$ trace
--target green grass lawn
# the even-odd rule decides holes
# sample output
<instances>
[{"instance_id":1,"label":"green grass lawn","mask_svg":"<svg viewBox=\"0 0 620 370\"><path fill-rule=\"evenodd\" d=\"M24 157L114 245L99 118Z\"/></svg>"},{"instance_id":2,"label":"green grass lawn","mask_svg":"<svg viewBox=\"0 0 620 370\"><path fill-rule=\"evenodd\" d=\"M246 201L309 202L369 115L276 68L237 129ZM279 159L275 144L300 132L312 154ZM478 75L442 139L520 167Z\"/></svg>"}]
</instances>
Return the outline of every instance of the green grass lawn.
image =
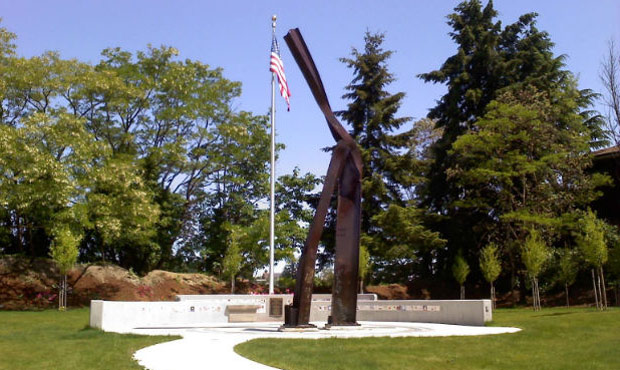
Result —
<instances>
[{"instance_id":1,"label":"green grass lawn","mask_svg":"<svg viewBox=\"0 0 620 370\"><path fill-rule=\"evenodd\" d=\"M527 309L499 310L495 312L493 326L515 326L525 329L520 333L473 337L427 338L378 338L356 339L288 340L260 339L241 344L236 347L237 352L251 359L276 367L290 369L473 369L620 369L620 309L598 312L591 309L567 309L557 308L534 312ZM52 310L40 312L0 312L0 369L118 369L141 369L132 359L133 352L141 348L178 337L153 337L107 333L88 328L88 308L63 312Z\"/></svg>"},{"instance_id":2,"label":"green grass lawn","mask_svg":"<svg viewBox=\"0 0 620 370\"><path fill-rule=\"evenodd\" d=\"M598 312L592 309L575 309L553 308L536 312L526 309L501 309L494 313L493 326L515 326L523 329L520 333L470 337L420 338L376 338L352 339L288 340L258 339L243 343L235 347L237 353L256 361L279 368L292 370L313 369L476 369L620 369L620 309L611 309L605 312Z\"/></svg>"},{"instance_id":3,"label":"green grass lawn","mask_svg":"<svg viewBox=\"0 0 620 370\"><path fill-rule=\"evenodd\" d=\"M143 369L132 358L133 353L138 349L161 342L177 339L179 337L155 337L106 333L99 330L88 328L89 312L88 308L61 312L54 310L38 312L14 312L0 311L0 370L42 369L78 370L97 369L112 369L116 370L133 369Z\"/></svg>"}]
</instances>

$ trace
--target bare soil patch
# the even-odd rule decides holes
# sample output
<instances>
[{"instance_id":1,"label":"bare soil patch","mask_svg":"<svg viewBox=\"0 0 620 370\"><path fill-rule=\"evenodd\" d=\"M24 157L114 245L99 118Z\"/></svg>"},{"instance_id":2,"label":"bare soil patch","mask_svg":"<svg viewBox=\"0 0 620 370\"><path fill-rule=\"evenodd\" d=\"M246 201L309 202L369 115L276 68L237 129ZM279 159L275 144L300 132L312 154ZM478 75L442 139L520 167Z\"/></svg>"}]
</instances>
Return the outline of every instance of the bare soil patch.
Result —
<instances>
[{"instance_id":1,"label":"bare soil patch","mask_svg":"<svg viewBox=\"0 0 620 370\"><path fill-rule=\"evenodd\" d=\"M144 277L140 277L125 269L114 265L78 265L68 273L69 288L68 301L70 306L88 306L91 299L99 299L117 301L174 301L176 294L208 294L229 293L225 284L214 277L198 273L176 273L159 270L152 271ZM57 303L57 285L60 275L53 262L47 259L31 260L19 257L5 257L0 260L0 309L18 310L54 307Z\"/></svg>"}]
</instances>

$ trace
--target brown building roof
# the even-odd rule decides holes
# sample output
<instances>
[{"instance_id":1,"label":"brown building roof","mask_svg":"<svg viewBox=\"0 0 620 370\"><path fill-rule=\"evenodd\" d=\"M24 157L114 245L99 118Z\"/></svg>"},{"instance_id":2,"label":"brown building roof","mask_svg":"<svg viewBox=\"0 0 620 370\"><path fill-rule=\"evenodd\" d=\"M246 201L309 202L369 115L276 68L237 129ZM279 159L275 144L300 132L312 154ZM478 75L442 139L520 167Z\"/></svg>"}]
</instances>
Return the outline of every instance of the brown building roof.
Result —
<instances>
[{"instance_id":1,"label":"brown building roof","mask_svg":"<svg viewBox=\"0 0 620 370\"><path fill-rule=\"evenodd\" d=\"M602 149L595 151L591 154L593 154L595 160L603 159L612 158L620 156L620 146L615 146L603 149Z\"/></svg>"}]
</instances>

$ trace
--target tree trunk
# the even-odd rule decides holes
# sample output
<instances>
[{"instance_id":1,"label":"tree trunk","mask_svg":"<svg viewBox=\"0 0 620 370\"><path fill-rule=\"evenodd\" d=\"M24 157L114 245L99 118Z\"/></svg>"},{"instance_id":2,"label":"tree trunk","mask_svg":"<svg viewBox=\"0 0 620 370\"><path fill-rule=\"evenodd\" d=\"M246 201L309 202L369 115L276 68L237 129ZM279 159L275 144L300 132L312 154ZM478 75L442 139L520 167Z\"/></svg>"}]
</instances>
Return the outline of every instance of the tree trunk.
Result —
<instances>
[{"instance_id":1,"label":"tree trunk","mask_svg":"<svg viewBox=\"0 0 620 370\"><path fill-rule=\"evenodd\" d=\"M531 282L532 300L533 310L536 311L537 311L536 297L535 280L532 276L531 278Z\"/></svg>"},{"instance_id":2,"label":"tree trunk","mask_svg":"<svg viewBox=\"0 0 620 370\"><path fill-rule=\"evenodd\" d=\"M464 285L461 285L460 288L460 299L463 300L465 299L465 289Z\"/></svg>"},{"instance_id":3,"label":"tree trunk","mask_svg":"<svg viewBox=\"0 0 620 370\"><path fill-rule=\"evenodd\" d=\"M494 285L491 281L491 284L490 291L491 295L492 309L494 310L496 309L496 305L495 290Z\"/></svg>"},{"instance_id":4,"label":"tree trunk","mask_svg":"<svg viewBox=\"0 0 620 370\"><path fill-rule=\"evenodd\" d=\"M537 278L534 278L534 281L536 293L536 303L537 311L541 310L541 306L539 289L538 280Z\"/></svg>"},{"instance_id":5,"label":"tree trunk","mask_svg":"<svg viewBox=\"0 0 620 370\"><path fill-rule=\"evenodd\" d=\"M231 294L234 294L235 286L235 276L232 276L231 279Z\"/></svg>"},{"instance_id":6,"label":"tree trunk","mask_svg":"<svg viewBox=\"0 0 620 370\"><path fill-rule=\"evenodd\" d=\"M539 310L541 310L542 309L540 293L539 284L539 283L537 278L536 281L537 297Z\"/></svg>"},{"instance_id":7,"label":"tree trunk","mask_svg":"<svg viewBox=\"0 0 620 370\"><path fill-rule=\"evenodd\" d=\"M602 289L600 272L598 268L596 270L596 279L598 291L599 305L599 307L602 311L604 308L602 293Z\"/></svg>"},{"instance_id":8,"label":"tree trunk","mask_svg":"<svg viewBox=\"0 0 620 370\"><path fill-rule=\"evenodd\" d=\"M565 289L566 303L566 307L568 308L570 307L569 302L569 294L568 285L569 284L565 283Z\"/></svg>"},{"instance_id":9,"label":"tree trunk","mask_svg":"<svg viewBox=\"0 0 620 370\"><path fill-rule=\"evenodd\" d=\"M595 301L596 308L598 309L599 307L599 303L598 298L596 281L595 276L594 269L592 269L591 272L592 273L593 289Z\"/></svg>"},{"instance_id":10,"label":"tree trunk","mask_svg":"<svg viewBox=\"0 0 620 370\"><path fill-rule=\"evenodd\" d=\"M532 298L533 308L535 311L539 311L541 309L540 298L538 283L538 281L536 277L531 277L532 293Z\"/></svg>"},{"instance_id":11,"label":"tree trunk","mask_svg":"<svg viewBox=\"0 0 620 370\"><path fill-rule=\"evenodd\" d=\"M20 218L19 214L16 211L15 220L17 232L17 239L19 250L25 253L25 249L23 241L23 233L21 225Z\"/></svg>"},{"instance_id":12,"label":"tree trunk","mask_svg":"<svg viewBox=\"0 0 620 370\"><path fill-rule=\"evenodd\" d=\"M607 299L606 288L604 276L604 271L602 266L599 267L601 281L602 289L601 288L602 300L602 304L605 310L608 306Z\"/></svg>"},{"instance_id":13,"label":"tree trunk","mask_svg":"<svg viewBox=\"0 0 620 370\"><path fill-rule=\"evenodd\" d=\"M360 279L360 285L359 283L360 289L359 293L362 294L364 293L363 287L364 283L363 285L363 279Z\"/></svg>"},{"instance_id":14,"label":"tree trunk","mask_svg":"<svg viewBox=\"0 0 620 370\"><path fill-rule=\"evenodd\" d=\"M33 242L32 239L32 227L28 227L26 230L28 241L29 248L31 256L34 259L36 255L35 247Z\"/></svg>"},{"instance_id":15,"label":"tree trunk","mask_svg":"<svg viewBox=\"0 0 620 370\"><path fill-rule=\"evenodd\" d=\"M536 311L539 311L540 309L540 297L538 294L538 279L536 278L534 278L534 286L536 290Z\"/></svg>"},{"instance_id":16,"label":"tree trunk","mask_svg":"<svg viewBox=\"0 0 620 370\"><path fill-rule=\"evenodd\" d=\"M58 309L61 311L65 311L67 306L67 275L63 274L60 279L59 285L58 288L58 299L59 305Z\"/></svg>"},{"instance_id":17,"label":"tree trunk","mask_svg":"<svg viewBox=\"0 0 620 370\"><path fill-rule=\"evenodd\" d=\"M61 277L58 286L58 310L62 310L63 304L62 300L63 298L63 286L62 275Z\"/></svg>"},{"instance_id":18,"label":"tree trunk","mask_svg":"<svg viewBox=\"0 0 620 370\"><path fill-rule=\"evenodd\" d=\"M63 287L63 292L64 296L63 298L64 310L68 309L67 308L67 297L68 293L67 276L66 272L64 276Z\"/></svg>"}]
</instances>

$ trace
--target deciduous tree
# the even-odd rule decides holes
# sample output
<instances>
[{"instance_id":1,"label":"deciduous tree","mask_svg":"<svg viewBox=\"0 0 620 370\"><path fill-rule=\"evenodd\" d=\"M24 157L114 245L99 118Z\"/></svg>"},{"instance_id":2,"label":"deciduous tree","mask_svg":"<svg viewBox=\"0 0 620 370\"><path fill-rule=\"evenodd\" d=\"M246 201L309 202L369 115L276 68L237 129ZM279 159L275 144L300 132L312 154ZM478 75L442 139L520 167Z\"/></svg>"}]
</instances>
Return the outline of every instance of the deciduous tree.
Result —
<instances>
[{"instance_id":1,"label":"deciduous tree","mask_svg":"<svg viewBox=\"0 0 620 370\"><path fill-rule=\"evenodd\" d=\"M455 258L454 262L452 266L452 272L455 279L458 283L460 287L460 298L461 300L465 299L465 289L464 284L470 272L470 268L466 261L462 255L458 254Z\"/></svg>"},{"instance_id":2,"label":"deciduous tree","mask_svg":"<svg viewBox=\"0 0 620 370\"><path fill-rule=\"evenodd\" d=\"M521 248L521 258L531 282L532 292L532 299L534 310L540 310L541 308L538 278L550 256L549 248L545 240L541 236L539 232L535 229L530 229L527 237Z\"/></svg>"},{"instance_id":3,"label":"deciduous tree","mask_svg":"<svg viewBox=\"0 0 620 370\"><path fill-rule=\"evenodd\" d=\"M592 274L595 302L598 308L603 309L607 309L607 301L605 283L604 279L603 266L608 261L608 250L605 238L605 226L603 221L597 218L593 211L589 210L584 212L578 224L578 228L575 233L575 240L578 248L581 252L585 262L592 267Z\"/></svg>"},{"instance_id":4,"label":"deciduous tree","mask_svg":"<svg viewBox=\"0 0 620 370\"><path fill-rule=\"evenodd\" d=\"M53 231L54 239L50 248L50 255L55 262L59 270L61 277L58 285L59 291L58 295L59 305L59 310L63 311L66 310L67 304L67 294L68 290L67 279L67 273L76 263L78 255L78 246L80 242L81 236L75 234L67 225L62 225L55 228L54 233Z\"/></svg>"},{"instance_id":5,"label":"deciduous tree","mask_svg":"<svg viewBox=\"0 0 620 370\"><path fill-rule=\"evenodd\" d=\"M501 272L501 262L499 257L498 248L494 243L490 243L481 250L480 254L480 258L479 262L480 268L485 279L490 285L490 295L493 307L495 309L495 291L494 282L499 276Z\"/></svg>"},{"instance_id":6,"label":"deciduous tree","mask_svg":"<svg viewBox=\"0 0 620 370\"><path fill-rule=\"evenodd\" d=\"M488 105L486 114L476 122L476 128L468 130L457 139L448 153L452 156L453 166L447 170L447 178L461 189L461 195L452 204L463 212L469 210L476 213L478 218L475 230L494 240L502 240L513 285L516 279L518 250L513 247L523 244L531 226L536 225L549 229L561 229L568 218L564 216L588 204L598 196L597 187L609 183L609 177L599 174L590 174L587 170L591 163L589 148L590 134L576 106L575 100L579 94L572 81L568 80L560 89L543 92L531 86L523 87L518 90L508 89Z\"/></svg>"},{"instance_id":7,"label":"deciduous tree","mask_svg":"<svg viewBox=\"0 0 620 370\"><path fill-rule=\"evenodd\" d=\"M559 252L558 271L557 280L563 284L565 289L566 303L566 308L570 307L569 294L569 286L575 282L577 275L579 269L573 251L568 249L564 249Z\"/></svg>"}]
</instances>

